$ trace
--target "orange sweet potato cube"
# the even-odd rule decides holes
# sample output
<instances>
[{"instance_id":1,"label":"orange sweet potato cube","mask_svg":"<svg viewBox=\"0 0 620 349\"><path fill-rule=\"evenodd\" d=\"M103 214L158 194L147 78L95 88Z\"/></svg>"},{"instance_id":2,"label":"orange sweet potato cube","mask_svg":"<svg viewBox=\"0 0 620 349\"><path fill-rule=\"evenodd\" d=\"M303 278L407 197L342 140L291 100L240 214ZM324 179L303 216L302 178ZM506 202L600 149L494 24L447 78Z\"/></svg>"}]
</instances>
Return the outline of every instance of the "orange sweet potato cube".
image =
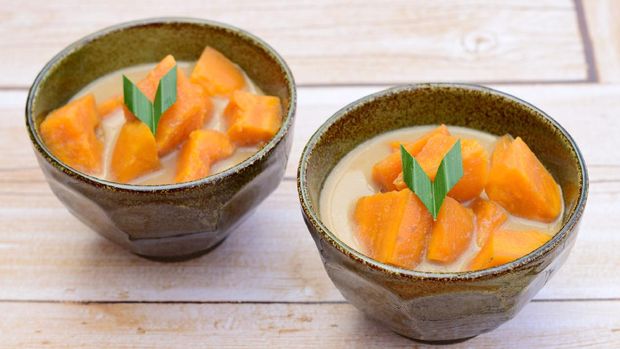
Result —
<instances>
[{"instance_id":1,"label":"orange sweet potato cube","mask_svg":"<svg viewBox=\"0 0 620 349\"><path fill-rule=\"evenodd\" d=\"M497 229L507 220L508 216L502 207L493 201L478 198L473 202L471 207L476 217L476 229L475 227L477 245L481 248L485 244L492 232Z\"/></svg>"},{"instance_id":2,"label":"orange sweet potato cube","mask_svg":"<svg viewBox=\"0 0 620 349\"><path fill-rule=\"evenodd\" d=\"M434 136L439 134L446 135L451 135L446 125L442 124L441 125L426 133L416 140L412 142L394 141L390 142L389 144L392 151L398 151L400 154L400 145L404 146L413 157L418 154L426 144L430 138Z\"/></svg>"},{"instance_id":3,"label":"orange sweet potato cube","mask_svg":"<svg viewBox=\"0 0 620 349\"><path fill-rule=\"evenodd\" d=\"M211 165L220 160L228 157L232 155L235 149L234 145L230 141L227 135L219 131L202 129L194 131L190 134L188 141L182 147L177 164L177 172L175 178L175 182L179 183L201 179L209 175Z\"/></svg>"},{"instance_id":4,"label":"orange sweet potato cube","mask_svg":"<svg viewBox=\"0 0 620 349\"><path fill-rule=\"evenodd\" d=\"M193 70L190 76L191 81L203 87L207 93L212 96L229 96L235 91L243 89L247 86L242 72L239 68L220 52L210 47L206 47L202 53Z\"/></svg>"},{"instance_id":5,"label":"orange sweet potato cube","mask_svg":"<svg viewBox=\"0 0 620 349\"><path fill-rule=\"evenodd\" d=\"M181 69L177 70L177 101L161 116L155 136L158 148L158 152L160 156L166 155L175 149L186 140L190 133L195 130L200 128L211 118L213 106L211 101L200 88L190 82ZM172 55L168 55L142 80L137 84L138 88L152 101L154 100L160 79L177 63ZM128 120L134 120L135 116L125 107L125 114Z\"/></svg>"},{"instance_id":6,"label":"orange sweet potato cube","mask_svg":"<svg viewBox=\"0 0 620 349\"><path fill-rule=\"evenodd\" d=\"M477 140L471 139L461 139L463 171L463 176L450 191L448 195L461 202L465 202L478 197L485 187L487 183L489 171L489 155L482 145Z\"/></svg>"},{"instance_id":7,"label":"orange sweet potato cube","mask_svg":"<svg viewBox=\"0 0 620 349\"><path fill-rule=\"evenodd\" d=\"M439 167L442 160L458 140L458 138L448 135L438 134L430 137L425 145L415 157L418 162L432 182L435 178ZM402 168L402 163L401 165L401 171L393 182L393 186L398 190L406 188L406 184L403 179Z\"/></svg>"},{"instance_id":8,"label":"orange sweet potato cube","mask_svg":"<svg viewBox=\"0 0 620 349\"><path fill-rule=\"evenodd\" d=\"M502 230L497 230L491 234L488 240L476 256L472 260L469 264L468 270L480 270L497 266L511 262L528 254L535 250L550 240L550 236L541 232L533 230L522 231Z\"/></svg>"},{"instance_id":9,"label":"orange sweet potato cube","mask_svg":"<svg viewBox=\"0 0 620 349\"><path fill-rule=\"evenodd\" d=\"M488 154L478 141L471 139L462 139L461 143L463 172L463 176L451 190L448 195L462 202L468 201L480 195L486 184L488 179L489 166L488 161ZM434 178L442 159L454 144L456 138L443 136L441 137L434 137L433 141L429 142L428 148L424 147L416 158L429 177ZM406 188L406 184L403 179L402 170L393 182L394 187L398 190Z\"/></svg>"},{"instance_id":10,"label":"orange sweet potato cube","mask_svg":"<svg viewBox=\"0 0 620 349\"><path fill-rule=\"evenodd\" d=\"M444 135L449 136L450 134L446 126L441 124L440 126L425 134L415 141L406 143L396 142L392 142L390 145L394 151L385 158L374 165L372 171L372 180L378 185L382 191L387 191L399 189L403 189L405 186L401 178L402 186L399 187L395 186L394 182L402 171L402 165L401 158L400 145L401 143L412 156L416 156L424 147L430 138L437 135Z\"/></svg>"},{"instance_id":11,"label":"orange sweet potato cube","mask_svg":"<svg viewBox=\"0 0 620 349\"><path fill-rule=\"evenodd\" d=\"M229 103L224 111L224 115L228 129L227 134L233 142L241 146L254 145L267 142L277 133L281 125L282 119L282 109L279 97L257 95L243 91L236 91L233 94Z\"/></svg>"},{"instance_id":12,"label":"orange sweet potato cube","mask_svg":"<svg viewBox=\"0 0 620 349\"><path fill-rule=\"evenodd\" d=\"M453 198L446 196L441 207L436 220L433 226L427 254L427 259L434 262L443 263L450 263L455 261L470 245L473 234L474 225L473 220L473 214L470 209L463 206Z\"/></svg>"},{"instance_id":13,"label":"orange sweet potato cube","mask_svg":"<svg viewBox=\"0 0 620 349\"><path fill-rule=\"evenodd\" d=\"M422 168L431 180L434 180L441 162L445 156L455 144L459 138L447 135L440 134L431 137L422 149L415 157Z\"/></svg>"},{"instance_id":14,"label":"orange sweet potato cube","mask_svg":"<svg viewBox=\"0 0 620 349\"><path fill-rule=\"evenodd\" d=\"M381 262L405 268L413 269L420 263L426 246L427 237L431 230L432 218L429 212L419 199L410 190L404 190L377 194L360 198L357 203L354 214L354 218L357 225L357 236L365 254Z\"/></svg>"},{"instance_id":15,"label":"orange sweet potato cube","mask_svg":"<svg viewBox=\"0 0 620 349\"><path fill-rule=\"evenodd\" d=\"M127 183L141 176L160 168L160 163L157 150L157 146L155 138L147 125L137 120L126 122L121 129L118 136L113 150L110 168L110 172L112 180L122 183Z\"/></svg>"},{"instance_id":16,"label":"orange sweet potato cube","mask_svg":"<svg viewBox=\"0 0 620 349\"><path fill-rule=\"evenodd\" d=\"M478 141L471 139L462 139L461 143L463 170L463 176L447 195L451 196L461 202L465 202L475 198L483 191L488 180L489 166L488 153ZM453 146L456 138L449 136L441 135L432 139L418 154L416 158L429 177L434 178L442 159L445 155ZM402 170L392 184L397 191L406 188L406 184L403 179Z\"/></svg>"},{"instance_id":17,"label":"orange sweet potato cube","mask_svg":"<svg viewBox=\"0 0 620 349\"><path fill-rule=\"evenodd\" d=\"M62 107L51 112L40 125L40 133L43 141L53 155L66 164L80 171L91 174L101 173L102 169L103 143L97 137L95 131L100 121L97 111L93 94L89 94L66 104Z\"/></svg>"},{"instance_id":18,"label":"orange sweet potato cube","mask_svg":"<svg viewBox=\"0 0 620 349\"><path fill-rule=\"evenodd\" d=\"M558 185L552 176L520 137L513 139L507 135L498 140L492 156L491 165L488 182L485 188L487 194L490 199L497 202L511 213L524 218L548 222L554 221L559 215L562 209L562 202L561 193Z\"/></svg>"}]
</instances>

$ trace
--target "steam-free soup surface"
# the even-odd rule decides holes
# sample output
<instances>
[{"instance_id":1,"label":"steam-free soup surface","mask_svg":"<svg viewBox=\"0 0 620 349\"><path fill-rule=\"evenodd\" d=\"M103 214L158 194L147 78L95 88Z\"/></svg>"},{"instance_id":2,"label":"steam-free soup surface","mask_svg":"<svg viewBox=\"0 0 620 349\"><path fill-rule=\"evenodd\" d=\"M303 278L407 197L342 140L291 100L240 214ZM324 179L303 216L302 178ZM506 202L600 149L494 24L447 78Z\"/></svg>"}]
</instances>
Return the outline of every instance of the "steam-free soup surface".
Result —
<instances>
[{"instance_id":1,"label":"steam-free soup surface","mask_svg":"<svg viewBox=\"0 0 620 349\"><path fill-rule=\"evenodd\" d=\"M419 126L397 130L380 135L361 144L343 158L331 172L324 184L320 198L320 211L321 219L328 228L344 243L357 250L363 252L356 234L356 224L353 217L356 204L361 197L375 194L381 191L371 177L373 166L392 152L389 144L394 141L415 140L438 126ZM455 261L449 264L432 263L424 257L415 269L420 271L451 272L466 270L467 264L480 250L474 237L471 241L469 248ZM560 227L560 218L550 223L546 223L520 218L510 214L508 220L504 223L503 228L518 230L535 229L551 236L555 234ZM454 137L476 139L491 155L498 137L490 134L466 128L450 126L449 131ZM481 197L486 199L486 194L482 192ZM471 202L464 203L467 207Z\"/></svg>"},{"instance_id":2,"label":"steam-free soup surface","mask_svg":"<svg viewBox=\"0 0 620 349\"><path fill-rule=\"evenodd\" d=\"M104 76L90 83L72 99L76 99L90 93L94 94L96 101L99 103L119 95L123 92L122 76L126 75L131 81L141 81L156 64L143 64L119 70ZM118 108L102 119L99 136L104 140L103 171L99 178L110 180L110 163L117 136L125 121L122 108ZM132 180L130 184L151 185L173 183L176 169L179 150L175 151L161 158L161 169ZM238 147L231 157L216 162L211 169L211 174L219 173L240 163L256 152L259 148L253 147ZM213 115L209 122L204 125L203 129L212 129L227 132L222 118L224 109L228 103L228 98L210 96L213 103ZM263 95L262 91L244 74L247 90L253 93ZM178 68L184 71L189 76L195 63L185 62L177 62Z\"/></svg>"},{"instance_id":3,"label":"steam-free soup surface","mask_svg":"<svg viewBox=\"0 0 620 349\"><path fill-rule=\"evenodd\" d=\"M263 95L239 66L214 48L207 45L195 63L178 63L172 54L168 54L156 64L139 66L112 73L92 83L66 104L50 112L39 126L40 136L50 152L65 164L81 172L114 182L133 184L169 184L196 181L224 170L248 158L276 135L282 124L282 104L279 97ZM164 102L160 110L152 105L160 99ZM124 96L135 96L125 101Z\"/></svg>"}]
</instances>

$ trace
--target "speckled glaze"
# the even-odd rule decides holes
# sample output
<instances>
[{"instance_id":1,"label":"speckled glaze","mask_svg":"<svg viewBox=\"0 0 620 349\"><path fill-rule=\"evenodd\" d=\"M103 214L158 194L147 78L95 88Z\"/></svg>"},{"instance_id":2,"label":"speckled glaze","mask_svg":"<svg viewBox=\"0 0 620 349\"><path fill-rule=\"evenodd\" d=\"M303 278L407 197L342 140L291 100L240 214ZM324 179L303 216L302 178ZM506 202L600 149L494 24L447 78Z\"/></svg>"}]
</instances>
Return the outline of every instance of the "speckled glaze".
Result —
<instances>
[{"instance_id":1,"label":"speckled glaze","mask_svg":"<svg viewBox=\"0 0 620 349\"><path fill-rule=\"evenodd\" d=\"M204 20L181 18L157 18L126 23L105 29L82 39L66 48L51 60L38 75L30 90L26 107L26 125L40 166L53 192L74 215L95 231L137 254L155 259L174 260L196 256L209 250L225 239L279 184L283 176L291 146L296 97L293 77L285 62L271 47L251 34L230 26ZM283 124L276 136L253 156L233 168L197 181L179 184L152 186L125 185L102 180L75 170L62 163L47 150L38 133L40 123L50 111L61 106L87 84L101 76L125 67L145 63L156 63L168 54L173 54L177 60L196 60L206 45L214 47L242 67L251 79L267 94L280 97L283 105Z\"/></svg>"},{"instance_id":2,"label":"speckled glaze","mask_svg":"<svg viewBox=\"0 0 620 349\"><path fill-rule=\"evenodd\" d=\"M468 338L492 330L513 317L545 284L566 259L577 237L577 226L585 206L588 189L587 171L582 157L574 141L559 124L537 108L512 96L480 86L459 84L420 84L389 89L356 101L337 112L310 139L303 153L298 170L298 188L304 219L320 253L327 273L346 299L357 308L401 335L423 341L453 341ZM523 138L562 186L566 206L562 229L547 243L528 255L508 264L481 271L456 273L433 273L412 271L380 263L356 251L342 242L322 224L318 211L319 195L325 179L340 159L360 143L387 131L410 126L441 123L468 127L500 135L507 133Z\"/></svg>"}]
</instances>

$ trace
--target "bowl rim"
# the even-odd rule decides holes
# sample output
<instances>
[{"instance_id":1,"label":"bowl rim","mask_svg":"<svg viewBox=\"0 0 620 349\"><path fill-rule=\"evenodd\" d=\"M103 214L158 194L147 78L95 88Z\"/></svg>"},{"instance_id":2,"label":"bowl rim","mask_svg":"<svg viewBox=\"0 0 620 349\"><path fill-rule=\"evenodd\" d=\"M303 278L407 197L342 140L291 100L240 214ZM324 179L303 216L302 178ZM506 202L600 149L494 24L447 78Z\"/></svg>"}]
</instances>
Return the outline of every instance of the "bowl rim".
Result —
<instances>
[{"instance_id":1,"label":"bowl rim","mask_svg":"<svg viewBox=\"0 0 620 349\"><path fill-rule=\"evenodd\" d=\"M313 225L320 236L338 250L357 263L361 263L381 272L403 278L418 279L427 279L449 281L458 281L491 278L525 266L543 257L565 240L570 232L574 231L582 215L587 199L589 183L585 162L579 149L572 137L561 125L542 110L527 102L510 94L477 84L442 82L427 82L391 87L363 97L352 102L341 108L319 127L308 141L303 150L298 167L297 180L298 195L304 216L308 218L308 223ZM407 269L383 263L367 256L351 247L342 241L322 223L311 202L307 186L307 163L316 145L327 129L354 110L374 101L379 98L420 89L436 89L438 88L453 88L486 93L513 101L535 113L539 114L561 133L575 153L577 158L581 177L580 192L576 207L561 228L549 241L530 253L514 261L491 268L474 271L452 272L426 272Z\"/></svg>"},{"instance_id":2,"label":"bowl rim","mask_svg":"<svg viewBox=\"0 0 620 349\"><path fill-rule=\"evenodd\" d=\"M56 168L73 177L90 184L118 191L124 191L142 193L169 193L175 191L182 191L219 182L225 178L252 166L275 148L286 136L293 124L297 100L297 92L293 74L285 61L275 49L258 37L240 28L221 22L199 18L170 16L172 17L157 17L133 20L109 26L85 36L73 42L51 58L43 67L37 75L28 92L25 109L26 125L31 141L35 149L44 156L45 160ZM57 64L77 50L93 41L112 33L132 28L136 28L153 25L154 24L170 25L175 24L186 24L211 27L235 34L252 44L262 49L279 65L285 76L286 88L290 93L290 100L289 109L285 111L281 127L268 143L242 162L223 171L198 180L179 183L155 185L140 185L120 183L103 179L84 173L65 164L50 152L42 140L36 128L32 111L35 98L41 83L46 77L49 71Z\"/></svg>"}]
</instances>

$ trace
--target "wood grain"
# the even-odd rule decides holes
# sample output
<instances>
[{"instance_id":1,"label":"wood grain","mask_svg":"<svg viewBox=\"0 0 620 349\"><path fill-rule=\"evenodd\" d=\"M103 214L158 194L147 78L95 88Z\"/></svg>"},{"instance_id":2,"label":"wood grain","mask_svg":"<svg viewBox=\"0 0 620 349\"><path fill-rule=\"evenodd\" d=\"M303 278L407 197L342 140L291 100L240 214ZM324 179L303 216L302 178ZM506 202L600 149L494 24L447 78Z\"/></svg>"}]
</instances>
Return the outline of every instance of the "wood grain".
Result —
<instances>
[{"instance_id":1,"label":"wood grain","mask_svg":"<svg viewBox=\"0 0 620 349\"><path fill-rule=\"evenodd\" d=\"M587 160L591 182L590 195L575 247L564 267L515 319L495 330L449 348L531 348L620 347L620 239L616 223L620 205L620 170L618 101L620 82L620 6L617 0L462 1L392 0L378 3L371 0L260 1L198 0L177 1L149 0L121 1L37 0L20 2L0 0L0 48L4 54L0 72L0 308L0 348L165 348L302 347L427 348L397 335L369 320L345 302L326 275L316 249L302 221L293 180L301 150L315 129L338 109L360 97L394 84L424 81L458 81L497 82L500 89L534 103L555 118L573 135ZM284 56L300 85L295 139L285 181L245 224L211 254L183 263L163 264L133 256L89 230L70 214L51 193L37 165L25 131L23 111L27 88L46 61L71 42L106 26L130 20L163 15L207 18L239 26L263 38Z\"/></svg>"},{"instance_id":2,"label":"wood grain","mask_svg":"<svg viewBox=\"0 0 620 349\"><path fill-rule=\"evenodd\" d=\"M373 0L355 1L275 1L186 0L181 2L144 0L130 1L93 1L65 0L20 2L18 7L12 0L0 0L0 46L5 64L0 67L0 87L24 87L30 85L36 74L51 57L72 42L103 27L139 18L166 16L186 16L207 18L239 26L263 38L282 54L291 67L298 83L306 85L393 83L420 81L580 81L587 78L587 67L572 0L520 1L467 0L456 3L444 1L406 0L382 2L379 7Z\"/></svg>"},{"instance_id":3,"label":"wood grain","mask_svg":"<svg viewBox=\"0 0 620 349\"><path fill-rule=\"evenodd\" d=\"M583 5L589 31L589 36L592 42L596 64L601 82L620 82L620 20L620 2L616 0L583 0Z\"/></svg>"},{"instance_id":4,"label":"wood grain","mask_svg":"<svg viewBox=\"0 0 620 349\"><path fill-rule=\"evenodd\" d=\"M0 306L0 333L4 333L0 348L32 348L36 347L55 348L169 348L173 347L192 348L216 347L221 348L251 347L256 348L279 347L318 348L420 348L433 347L416 343L397 335L369 320L348 304L148 304L84 304L4 303ZM620 302L589 302L531 303L514 319L495 330L449 348L570 348L590 346L601 348L616 348L620 346Z\"/></svg>"}]
</instances>

